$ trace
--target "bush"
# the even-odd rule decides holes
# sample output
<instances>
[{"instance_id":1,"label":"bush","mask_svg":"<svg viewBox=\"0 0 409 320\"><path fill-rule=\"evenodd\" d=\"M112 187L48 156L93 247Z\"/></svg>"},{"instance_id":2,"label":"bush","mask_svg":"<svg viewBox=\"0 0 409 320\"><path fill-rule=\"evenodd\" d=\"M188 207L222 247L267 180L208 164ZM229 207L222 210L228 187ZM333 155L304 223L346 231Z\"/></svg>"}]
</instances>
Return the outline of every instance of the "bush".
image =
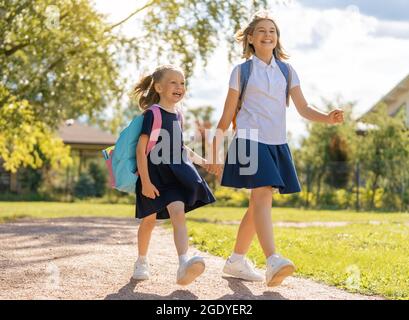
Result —
<instances>
[{"instance_id":1,"label":"bush","mask_svg":"<svg viewBox=\"0 0 409 320\"><path fill-rule=\"evenodd\" d=\"M241 207L247 207L249 203L249 193L247 190L243 189L234 189L223 187L219 187L215 190L214 194L216 199L216 205L220 206Z\"/></svg>"},{"instance_id":2,"label":"bush","mask_svg":"<svg viewBox=\"0 0 409 320\"><path fill-rule=\"evenodd\" d=\"M96 195L95 184L93 179L89 174L85 173L81 173L81 174L78 181L77 182L74 187L74 196L77 197L81 199L88 197L92 197Z\"/></svg>"},{"instance_id":3,"label":"bush","mask_svg":"<svg viewBox=\"0 0 409 320\"><path fill-rule=\"evenodd\" d=\"M29 167L22 170L21 169L20 181L23 187L23 189L27 189L30 193L37 193L35 192L39 189L43 176L41 170L35 169Z\"/></svg>"},{"instance_id":4,"label":"bush","mask_svg":"<svg viewBox=\"0 0 409 320\"><path fill-rule=\"evenodd\" d=\"M306 202L306 192L300 192L302 193L286 194L281 194L277 193L273 194L273 206L286 207L293 207L298 206L300 207L305 206ZM310 206L311 204L311 199L312 197L310 193L310 195Z\"/></svg>"},{"instance_id":5,"label":"bush","mask_svg":"<svg viewBox=\"0 0 409 320\"><path fill-rule=\"evenodd\" d=\"M134 205L136 200L136 197L134 193L133 194L129 194L118 191L114 189L109 189L105 194L103 197L91 198L87 198L86 201L88 203L109 204L129 204ZM75 200L75 202L80 202L83 200Z\"/></svg>"},{"instance_id":6,"label":"bush","mask_svg":"<svg viewBox=\"0 0 409 320\"><path fill-rule=\"evenodd\" d=\"M106 189L107 178L105 170L95 163L91 163L89 167L89 173L92 178L94 182L94 186L95 194L96 197L101 197L105 195Z\"/></svg>"},{"instance_id":7,"label":"bush","mask_svg":"<svg viewBox=\"0 0 409 320\"><path fill-rule=\"evenodd\" d=\"M39 193L32 193L20 194L12 193L6 192L8 193L4 193L0 194L0 201L9 201L13 202L28 201L54 201L55 199L51 196L47 194Z\"/></svg>"}]
</instances>

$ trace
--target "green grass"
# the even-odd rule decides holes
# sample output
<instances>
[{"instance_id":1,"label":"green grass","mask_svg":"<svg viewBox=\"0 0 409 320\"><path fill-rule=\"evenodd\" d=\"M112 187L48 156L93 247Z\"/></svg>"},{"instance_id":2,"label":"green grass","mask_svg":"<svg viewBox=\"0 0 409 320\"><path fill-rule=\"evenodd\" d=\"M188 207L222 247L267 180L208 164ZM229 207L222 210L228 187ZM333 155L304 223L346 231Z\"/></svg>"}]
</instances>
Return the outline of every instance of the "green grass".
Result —
<instances>
[{"instance_id":1,"label":"green grass","mask_svg":"<svg viewBox=\"0 0 409 320\"><path fill-rule=\"evenodd\" d=\"M113 204L78 203L39 202L0 202L0 222L8 222L20 218L28 217L35 218L52 218L75 217L134 217L135 209L133 205Z\"/></svg>"},{"instance_id":2,"label":"green grass","mask_svg":"<svg viewBox=\"0 0 409 320\"><path fill-rule=\"evenodd\" d=\"M331 210L308 210L288 208L278 208L274 207L272 210L272 217L273 221L301 222L322 221L339 221L362 222L377 221L400 222L409 222L409 213L378 213L360 212L341 210L337 211ZM239 221L246 212L246 208L213 207L212 207L203 207L188 214L188 217L193 220L199 219L202 220L207 220L208 222L227 221Z\"/></svg>"},{"instance_id":3,"label":"green grass","mask_svg":"<svg viewBox=\"0 0 409 320\"><path fill-rule=\"evenodd\" d=\"M350 221L349 225L341 227L314 227L302 228L274 227L276 245L279 252L293 260L297 266L296 275L306 277L345 289L351 292L378 295L393 299L409 299L409 213L374 213L346 211L306 210L283 208L272 208L273 221L307 222L312 221ZM238 225L225 225L216 223L222 221L239 221L245 212L245 208L206 207L191 212L187 216L189 234L191 241L197 248L222 257L227 257L233 248ZM44 218L71 217L81 216L86 217L106 216L111 217L134 217L134 205L82 203L17 202L0 202L0 222L5 222L22 217ZM248 256L260 267L264 267L265 260L258 242L254 240ZM379 225L370 224L371 221L382 221Z\"/></svg>"},{"instance_id":4,"label":"green grass","mask_svg":"<svg viewBox=\"0 0 409 320\"><path fill-rule=\"evenodd\" d=\"M104 216L125 217L134 217L134 205L120 204L104 204L81 202L68 203L52 202L0 202L0 221L10 221L14 219L23 217L44 218L51 218L81 216L86 217ZM286 208L272 208L272 215L273 221L303 222L316 221L346 221L361 222L376 221L399 222L409 222L409 214L405 213L370 213L366 212L358 213L351 211L309 210ZM205 220L209 222L226 221L239 221L246 212L246 208L214 207L202 207L188 214L188 218L194 220Z\"/></svg>"},{"instance_id":5,"label":"green grass","mask_svg":"<svg viewBox=\"0 0 409 320\"><path fill-rule=\"evenodd\" d=\"M297 266L296 274L339 287L348 291L372 295L380 295L393 299L409 299L409 215L404 213L359 213L344 211L320 211L277 208L272 208L273 221L307 222L312 221L349 221L348 226L338 227L310 227L306 228L276 227L274 229L277 250L294 261ZM209 208L190 215L188 221L189 235L192 243L201 250L226 258L233 248L238 226L218 224L219 221L229 221L240 220L246 209L222 208ZM265 267L265 258L257 241L253 241L248 256L260 267ZM382 221L381 225L372 225L369 221Z\"/></svg>"}]
</instances>

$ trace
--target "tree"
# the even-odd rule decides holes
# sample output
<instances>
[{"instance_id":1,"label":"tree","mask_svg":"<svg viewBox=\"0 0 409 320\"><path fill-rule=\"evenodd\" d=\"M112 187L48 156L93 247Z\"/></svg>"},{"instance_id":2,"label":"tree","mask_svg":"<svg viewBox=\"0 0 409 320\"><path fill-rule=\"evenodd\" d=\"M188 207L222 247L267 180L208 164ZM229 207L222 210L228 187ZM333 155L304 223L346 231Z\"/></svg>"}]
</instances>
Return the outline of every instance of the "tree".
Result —
<instances>
[{"instance_id":1,"label":"tree","mask_svg":"<svg viewBox=\"0 0 409 320\"><path fill-rule=\"evenodd\" d=\"M302 140L300 150L296 153L300 158L296 160L299 164L298 167L307 174L307 188L310 188L309 192L313 191L311 186L315 186L315 195L317 203L319 203L323 181L329 186L337 188L345 187L350 177L352 167L350 164L355 157L355 124L352 118L352 113L353 103L337 103L344 111L345 124L341 125L331 126L326 124L314 122L309 122L307 126L308 136ZM326 101L326 109L330 111L332 103Z\"/></svg>"},{"instance_id":2,"label":"tree","mask_svg":"<svg viewBox=\"0 0 409 320\"><path fill-rule=\"evenodd\" d=\"M17 101L16 97L9 95L6 102L0 109L0 155L4 161L3 165L5 169L14 172L21 166L28 166L34 168L42 167L44 163L48 163L51 168L63 167L68 165L72 162L69 156L69 148L64 146L61 139L56 138L50 128L35 117L34 107L26 100ZM4 89L0 87L0 96L5 96Z\"/></svg>"},{"instance_id":3,"label":"tree","mask_svg":"<svg viewBox=\"0 0 409 320\"><path fill-rule=\"evenodd\" d=\"M375 192L381 185L384 189L384 199L388 204L390 209L402 209L405 204L407 205L409 178L407 174L409 170L409 132L405 125L404 115L402 114L392 117L388 115L386 104L379 104L376 109L364 119L376 127L367 131L365 135L360 137L358 153L362 168L367 174L367 186L371 192L371 196L369 205L370 209L375 209ZM398 206L395 200L400 197Z\"/></svg>"},{"instance_id":4,"label":"tree","mask_svg":"<svg viewBox=\"0 0 409 320\"><path fill-rule=\"evenodd\" d=\"M61 140L54 136L54 131L63 119L76 118L84 114L94 117L120 97L121 87L119 83L118 63L115 58L115 48L121 44L118 38L104 31L108 25L86 0L69 1L65 0L58 2L58 7L52 5L56 2L49 0L23 1L8 1L0 0L0 11L3 17L0 21L0 113L1 117L0 128L0 155L5 161L4 165L7 170L16 171L19 166L39 167L43 161L34 150L34 145L40 145L43 155L49 158L52 163L68 164L68 149L63 147Z\"/></svg>"},{"instance_id":5,"label":"tree","mask_svg":"<svg viewBox=\"0 0 409 320\"><path fill-rule=\"evenodd\" d=\"M172 0L167 1L151 0L134 10L128 17L112 25L108 24L104 16L96 12L88 0L61 0L57 2L50 0L0 0L0 109L2 120L0 124L0 156L5 159L5 168L15 172L19 166L39 167L41 163L34 151L34 145L59 146L54 150L48 150L42 154L54 163L68 163L68 150L62 151L63 145L53 134L62 120L87 115L91 122L97 122L115 131L121 123L115 119L112 126L105 122L103 112L109 106L116 110L116 119L122 115L123 110L121 106L126 80L119 76L127 62L135 61L139 67L142 59L155 56L158 61L167 60L182 64L188 77L192 74L196 62L201 59L204 63L217 46L228 34L228 43L233 46L233 35L240 25L241 20L256 9L266 5L266 0L242 2L237 0L229 1L188 0L184 1ZM127 38L117 28L133 17L141 13L141 29L135 31L135 37ZM31 131L36 133L33 138L27 139ZM237 51L229 50L229 58ZM29 119L24 118L29 113Z\"/></svg>"},{"instance_id":6,"label":"tree","mask_svg":"<svg viewBox=\"0 0 409 320\"><path fill-rule=\"evenodd\" d=\"M135 37L125 38L126 47L125 51L132 52L132 55L128 55L128 63L134 63L138 65L143 65L147 59L154 59L159 63L166 63L170 61L183 67L188 83L197 63L201 60L205 66L208 59L222 41L228 45L227 60L231 61L233 57L240 55L239 46L235 46L234 35L248 17L257 10L268 5L266 0L239 1L235 0L228 1L220 0L213 1L203 0L170 1L150 0L139 6L125 18L111 26L109 30L115 30L119 27L133 18L140 18L140 29L135 32ZM118 109L116 115L113 120L120 128L138 113L135 106L131 112ZM286 4L286 0L277 1L274 1ZM128 114L122 122L124 112Z\"/></svg>"},{"instance_id":7,"label":"tree","mask_svg":"<svg viewBox=\"0 0 409 320\"><path fill-rule=\"evenodd\" d=\"M89 174L92 178L94 182L94 186L95 194L96 197L101 197L105 194L106 190L107 176L106 171L100 166L96 163L92 162L89 166Z\"/></svg>"},{"instance_id":8,"label":"tree","mask_svg":"<svg viewBox=\"0 0 409 320\"><path fill-rule=\"evenodd\" d=\"M238 52L233 40L235 32L240 28L242 22L258 9L267 7L267 0L240 1L236 0L227 1L221 0L187 0L183 1L173 0L164 1L158 0L150 0L132 12L126 18L111 26L111 30L116 28L130 19L143 13L140 33L137 33L137 37L130 39L129 46L134 48L137 53L135 59L139 61L147 56L156 56L159 61L163 59L180 63L185 70L188 78L192 75L195 65L199 59L206 63L207 59L219 45L220 41L226 40L229 47L228 54L229 60ZM275 2L285 3L288 1L276 1Z\"/></svg>"}]
</instances>

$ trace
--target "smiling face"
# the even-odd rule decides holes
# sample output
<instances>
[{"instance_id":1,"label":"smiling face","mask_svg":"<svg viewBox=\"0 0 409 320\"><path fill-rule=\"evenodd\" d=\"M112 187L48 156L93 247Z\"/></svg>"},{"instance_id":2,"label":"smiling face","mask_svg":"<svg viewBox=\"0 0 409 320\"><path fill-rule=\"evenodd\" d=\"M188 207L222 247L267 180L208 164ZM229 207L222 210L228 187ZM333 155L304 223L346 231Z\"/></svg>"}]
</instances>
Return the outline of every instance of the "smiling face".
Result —
<instances>
[{"instance_id":1,"label":"smiling face","mask_svg":"<svg viewBox=\"0 0 409 320\"><path fill-rule=\"evenodd\" d=\"M161 80L155 83L155 91L159 94L161 102L160 103L173 105L181 101L185 94L185 79L183 73L179 71L175 70L166 70Z\"/></svg>"},{"instance_id":2,"label":"smiling face","mask_svg":"<svg viewBox=\"0 0 409 320\"><path fill-rule=\"evenodd\" d=\"M256 54L259 53L273 52L273 51L277 44L278 38L277 29L273 21L265 19L260 21L256 24L252 33L248 35L248 40L249 44L253 45Z\"/></svg>"}]
</instances>

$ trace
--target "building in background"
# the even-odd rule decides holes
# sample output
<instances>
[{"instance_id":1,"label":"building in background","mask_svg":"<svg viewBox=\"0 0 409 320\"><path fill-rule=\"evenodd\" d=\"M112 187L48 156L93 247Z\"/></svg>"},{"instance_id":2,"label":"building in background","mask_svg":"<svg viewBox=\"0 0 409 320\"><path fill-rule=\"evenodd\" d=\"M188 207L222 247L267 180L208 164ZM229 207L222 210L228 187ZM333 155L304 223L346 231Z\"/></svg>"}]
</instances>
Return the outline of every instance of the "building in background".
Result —
<instances>
[{"instance_id":1,"label":"building in background","mask_svg":"<svg viewBox=\"0 0 409 320\"><path fill-rule=\"evenodd\" d=\"M400 112L404 112L405 114L407 127L409 127L409 74L383 97L368 111L362 116L358 119L365 122L366 116L372 112L374 112L380 103L385 103L387 107L389 115L394 116Z\"/></svg>"},{"instance_id":2,"label":"building in background","mask_svg":"<svg viewBox=\"0 0 409 320\"><path fill-rule=\"evenodd\" d=\"M75 163L70 167L66 169L63 175L51 174L51 178L58 179L59 188L69 191L82 172L87 169L89 162L94 161L103 164L103 159L100 151L116 143L116 137L109 133L97 128L72 120L68 120L60 126L57 133L66 145L70 146L71 150L71 156ZM15 173L6 172L1 164L2 160L0 158L0 192L11 192L20 194L31 191L23 179L25 168L22 168Z\"/></svg>"}]
</instances>

